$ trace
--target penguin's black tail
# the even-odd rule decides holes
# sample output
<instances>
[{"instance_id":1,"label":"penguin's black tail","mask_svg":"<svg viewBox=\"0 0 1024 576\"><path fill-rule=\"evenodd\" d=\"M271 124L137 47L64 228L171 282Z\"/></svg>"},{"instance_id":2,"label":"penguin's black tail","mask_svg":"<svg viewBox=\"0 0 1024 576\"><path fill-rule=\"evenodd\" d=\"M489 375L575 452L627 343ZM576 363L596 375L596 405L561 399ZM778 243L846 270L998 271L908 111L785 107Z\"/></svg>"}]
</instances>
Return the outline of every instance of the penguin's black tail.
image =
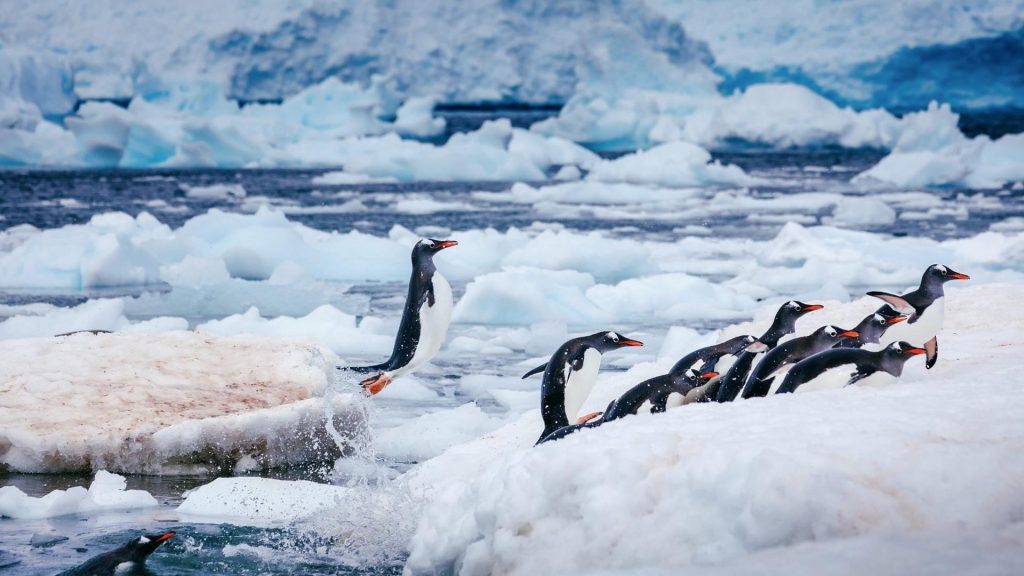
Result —
<instances>
[{"instance_id":1,"label":"penguin's black tail","mask_svg":"<svg viewBox=\"0 0 1024 576\"><path fill-rule=\"evenodd\" d=\"M544 372L546 370L548 363L545 363L525 373L522 377L523 380L535 374Z\"/></svg>"}]
</instances>

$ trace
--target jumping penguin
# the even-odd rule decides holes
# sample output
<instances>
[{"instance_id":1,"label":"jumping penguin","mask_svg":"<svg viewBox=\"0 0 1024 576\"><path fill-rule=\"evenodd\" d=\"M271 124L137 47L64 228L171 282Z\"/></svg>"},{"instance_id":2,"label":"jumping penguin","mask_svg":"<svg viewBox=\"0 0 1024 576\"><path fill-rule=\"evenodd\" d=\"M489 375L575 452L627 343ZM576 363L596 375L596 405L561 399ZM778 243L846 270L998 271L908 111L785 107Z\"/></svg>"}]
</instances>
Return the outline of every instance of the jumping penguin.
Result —
<instances>
[{"instance_id":1,"label":"jumping penguin","mask_svg":"<svg viewBox=\"0 0 1024 576\"><path fill-rule=\"evenodd\" d=\"M932 368L936 362L938 352L937 335L942 327L944 316L944 283L953 280L970 280L969 276L955 271L943 265L933 264L927 268L917 289L899 296L885 292L875 291L866 293L883 300L898 312L909 315L908 321L895 329L890 331L883 340L883 344L899 340L914 342L923 342L926 350L926 369Z\"/></svg>"},{"instance_id":2,"label":"jumping penguin","mask_svg":"<svg viewBox=\"0 0 1024 576\"><path fill-rule=\"evenodd\" d=\"M836 345L844 338L857 338L858 332L851 330L846 330L830 325L826 325L805 336L794 338L777 346L766 353L762 359L751 372L742 393L742 398L763 397L767 395L774 379L771 375L787 364L795 363Z\"/></svg>"},{"instance_id":3,"label":"jumping penguin","mask_svg":"<svg viewBox=\"0 0 1024 576\"><path fill-rule=\"evenodd\" d=\"M541 408L545 427L538 441L558 429L569 425L569 418L576 418L578 412L595 384L603 353L620 348L643 346L642 342L628 338L615 332L599 332L592 335L570 339L559 347L545 366L541 395Z\"/></svg>"},{"instance_id":4,"label":"jumping penguin","mask_svg":"<svg viewBox=\"0 0 1024 576\"><path fill-rule=\"evenodd\" d=\"M174 532L169 531L159 534L138 536L122 546L112 551L99 555L72 569L62 572L57 576L112 576L116 574L129 574L142 568L147 558L163 543L175 536Z\"/></svg>"},{"instance_id":5,"label":"jumping penguin","mask_svg":"<svg viewBox=\"0 0 1024 576\"><path fill-rule=\"evenodd\" d=\"M780 394L793 392L799 387L825 375L828 371L837 370L848 365L853 365L855 370L850 376L847 385L863 381L877 373L885 373L898 378L902 373L905 362L911 357L927 353L926 348L916 347L904 341L892 343L880 351L870 351L862 349L840 348L826 350L799 362L791 368L776 393Z\"/></svg>"},{"instance_id":6,"label":"jumping penguin","mask_svg":"<svg viewBox=\"0 0 1024 576\"><path fill-rule=\"evenodd\" d=\"M346 368L358 373L376 373L359 383L369 395L375 395L382 391L393 379L412 372L432 359L440 349L445 339L453 308L453 294L448 282L437 270L432 258L440 251L458 245L454 240L422 239L412 249L412 270L407 297L392 354L388 361L377 365Z\"/></svg>"}]
</instances>

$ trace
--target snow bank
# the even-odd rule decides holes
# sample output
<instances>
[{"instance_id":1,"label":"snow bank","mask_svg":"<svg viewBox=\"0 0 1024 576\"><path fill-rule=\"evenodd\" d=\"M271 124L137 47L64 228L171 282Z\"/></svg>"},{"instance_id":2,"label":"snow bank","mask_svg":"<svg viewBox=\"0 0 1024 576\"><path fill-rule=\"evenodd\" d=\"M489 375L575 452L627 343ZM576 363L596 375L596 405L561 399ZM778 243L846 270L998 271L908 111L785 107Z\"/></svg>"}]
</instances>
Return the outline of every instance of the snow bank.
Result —
<instances>
[{"instance_id":1,"label":"snow bank","mask_svg":"<svg viewBox=\"0 0 1024 576\"><path fill-rule=\"evenodd\" d=\"M423 415L394 427L382 430L374 437L374 445L378 455L403 461L421 461L434 457L454 445L474 440L498 427L502 420L487 415L473 401L454 408L438 411Z\"/></svg>"},{"instance_id":2,"label":"snow bank","mask_svg":"<svg viewBox=\"0 0 1024 576\"><path fill-rule=\"evenodd\" d=\"M948 294L946 326L941 334L943 358L932 371L907 372L901 382L882 388L854 387L722 404L692 405L660 415L636 416L533 449L529 448L542 424L535 410L483 439L453 448L408 473L405 481L431 498L412 542L406 573L415 574L450 570L458 574L522 573L698 567L714 573L715 566L747 565L776 548L856 545L868 556L893 552L886 541L962 531L993 535L1011 533L1024 503L1024 466L1015 456L1024 446L1017 408L1024 393L1015 374L1024 315L1013 303L1024 295L1021 284L968 287ZM602 376L587 406L598 406L656 369L640 364L626 373ZM964 395L962 374L979 369L987 374ZM815 572L814 557L800 554L802 570Z\"/></svg>"},{"instance_id":3,"label":"snow bank","mask_svg":"<svg viewBox=\"0 0 1024 576\"><path fill-rule=\"evenodd\" d=\"M55 490L41 497L30 497L15 486L0 487L0 516L17 519L42 518L74 514L88 514L93 512L151 507L157 506L158 502L152 495L143 490L127 490L125 477L99 469L88 489L80 486L72 487L66 490Z\"/></svg>"},{"instance_id":4,"label":"snow bank","mask_svg":"<svg viewBox=\"0 0 1024 576\"><path fill-rule=\"evenodd\" d=\"M338 505L338 501L345 492L345 488L306 481L287 481L254 477L237 477L233 478L218 478L187 493L177 510L182 519L189 522L228 523L251 526L266 526L290 524L301 518L326 511Z\"/></svg>"},{"instance_id":5,"label":"snow bank","mask_svg":"<svg viewBox=\"0 0 1024 576\"><path fill-rule=\"evenodd\" d=\"M1024 158L1024 134L1006 135L994 141L983 134L968 140L957 128L959 115L952 112L948 105L937 106L933 101L927 112L908 114L903 122L909 126L896 143L891 153L874 166L856 177L855 181L879 181L901 187L960 186L979 189L1000 188L1009 183L1024 181L1024 163L1019 159Z\"/></svg>"},{"instance_id":6,"label":"snow bank","mask_svg":"<svg viewBox=\"0 0 1024 576\"><path fill-rule=\"evenodd\" d=\"M171 332L158 335L118 334L80 334L58 338L8 340L0 343L1 389L6 400L0 411L0 461L4 469L25 472L67 472L104 469L135 473L176 473L275 467L336 458L341 450L324 430L325 410L332 409L336 428L346 434L361 427L362 414L349 394L334 394L327 405L322 395L336 373L331 355L310 342L260 338L216 338L195 333Z\"/></svg>"}]
</instances>

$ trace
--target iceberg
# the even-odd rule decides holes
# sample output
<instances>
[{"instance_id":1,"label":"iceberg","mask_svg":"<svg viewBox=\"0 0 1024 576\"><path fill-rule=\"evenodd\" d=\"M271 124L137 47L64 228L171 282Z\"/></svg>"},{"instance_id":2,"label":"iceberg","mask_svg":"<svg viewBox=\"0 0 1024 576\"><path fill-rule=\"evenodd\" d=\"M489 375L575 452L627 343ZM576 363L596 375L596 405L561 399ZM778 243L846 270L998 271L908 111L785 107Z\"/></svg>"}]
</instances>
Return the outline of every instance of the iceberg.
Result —
<instances>
[{"instance_id":1,"label":"iceberg","mask_svg":"<svg viewBox=\"0 0 1024 576\"><path fill-rule=\"evenodd\" d=\"M34 519L76 514L89 514L94 512L145 508L158 506L157 500L145 490L126 490L126 479L122 476L99 469L88 488L77 486L64 490L55 490L41 497L29 496L15 486L0 487L0 517L19 519Z\"/></svg>"}]
</instances>

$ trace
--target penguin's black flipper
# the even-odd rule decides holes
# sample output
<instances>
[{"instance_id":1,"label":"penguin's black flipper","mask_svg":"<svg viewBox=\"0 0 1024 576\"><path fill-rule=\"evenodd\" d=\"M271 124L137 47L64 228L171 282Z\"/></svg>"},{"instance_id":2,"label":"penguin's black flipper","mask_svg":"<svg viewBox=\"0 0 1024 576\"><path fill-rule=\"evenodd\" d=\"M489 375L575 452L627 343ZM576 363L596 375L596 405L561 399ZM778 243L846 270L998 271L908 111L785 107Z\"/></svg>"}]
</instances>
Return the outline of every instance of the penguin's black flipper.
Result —
<instances>
[{"instance_id":1,"label":"penguin's black flipper","mask_svg":"<svg viewBox=\"0 0 1024 576\"><path fill-rule=\"evenodd\" d=\"M535 374L542 373L546 370L548 363L545 363L525 373L522 377L523 380Z\"/></svg>"},{"instance_id":2,"label":"penguin's black flipper","mask_svg":"<svg viewBox=\"0 0 1024 576\"><path fill-rule=\"evenodd\" d=\"M865 294L881 299L897 311L903 314L912 315L916 312L916 309L906 300L903 297L889 293L880 291L870 291Z\"/></svg>"},{"instance_id":3,"label":"penguin's black flipper","mask_svg":"<svg viewBox=\"0 0 1024 576\"><path fill-rule=\"evenodd\" d=\"M859 369L851 374L851 378L846 384L846 386L852 385L860 380L865 378L869 376L875 372L873 371L865 371Z\"/></svg>"},{"instance_id":4,"label":"penguin's black flipper","mask_svg":"<svg viewBox=\"0 0 1024 576\"><path fill-rule=\"evenodd\" d=\"M937 337L933 336L929 341L925 342L924 347L926 351L926 369L931 369L937 361L938 348Z\"/></svg>"},{"instance_id":5,"label":"penguin's black flipper","mask_svg":"<svg viewBox=\"0 0 1024 576\"><path fill-rule=\"evenodd\" d=\"M387 368L388 364L387 362L369 366L336 366L336 369L343 370L348 370L360 374L366 374L376 372L382 372Z\"/></svg>"}]
</instances>

